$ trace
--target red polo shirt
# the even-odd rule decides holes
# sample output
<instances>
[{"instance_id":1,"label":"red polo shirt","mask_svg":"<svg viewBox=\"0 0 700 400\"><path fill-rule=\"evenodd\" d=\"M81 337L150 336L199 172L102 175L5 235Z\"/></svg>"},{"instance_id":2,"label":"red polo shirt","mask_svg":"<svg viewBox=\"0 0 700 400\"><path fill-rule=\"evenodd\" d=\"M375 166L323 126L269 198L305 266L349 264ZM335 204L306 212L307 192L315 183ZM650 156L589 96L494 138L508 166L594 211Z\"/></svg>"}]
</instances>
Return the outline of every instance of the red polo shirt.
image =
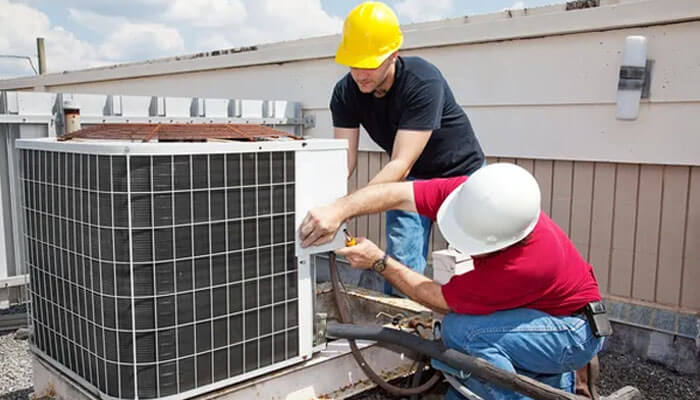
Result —
<instances>
[{"instance_id":1,"label":"red polo shirt","mask_svg":"<svg viewBox=\"0 0 700 400\"><path fill-rule=\"evenodd\" d=\"M453 276L449 282L442 286L442 293L453 312L467 314L487 314L497 311L519 308L537 309L552 315L569 315L592 301L599 301L601 297L592 267L584 260L568 237L545 213L541 211L539 220L529 238L524 242L474 260L474 270L461 275ZM414 198L418 213L435 220L438 210L448 195L468 178L463 177L441 178L414 182Z\"/></svg>"}]
</instances>

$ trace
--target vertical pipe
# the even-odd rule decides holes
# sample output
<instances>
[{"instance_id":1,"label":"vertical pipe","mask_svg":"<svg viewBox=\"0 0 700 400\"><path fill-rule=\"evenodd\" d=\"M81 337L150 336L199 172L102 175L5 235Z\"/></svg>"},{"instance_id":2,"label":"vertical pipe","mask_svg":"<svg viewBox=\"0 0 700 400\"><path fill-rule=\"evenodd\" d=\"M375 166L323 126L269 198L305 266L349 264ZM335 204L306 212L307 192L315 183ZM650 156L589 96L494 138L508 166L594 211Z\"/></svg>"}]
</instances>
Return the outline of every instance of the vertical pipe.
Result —
<instances>
[{"instance_id":1,"label":"vertical pipe","mask_svg":"<svg viewBox=\"0 0 700 400\"><path fill-rule=\"evenodd\" d=\"M64 120L65 124L64 129L64 134L69 134L81 129L80 113L80 109L78 105L71 99L67 100L64 100L63 104Z\"/></svg>"},{"instance_id":2,"label":"vertical pipe","mask_svg":"<svg viewBox=\"0 0 700 400\"><path fill-rule=\"evenodd\" d=\"M36 39L37 45L37 52L39 68L39 74L45 74L46 72L46 64L45 45L44 38L39 37Z\"/></svg>"}]
</instances>

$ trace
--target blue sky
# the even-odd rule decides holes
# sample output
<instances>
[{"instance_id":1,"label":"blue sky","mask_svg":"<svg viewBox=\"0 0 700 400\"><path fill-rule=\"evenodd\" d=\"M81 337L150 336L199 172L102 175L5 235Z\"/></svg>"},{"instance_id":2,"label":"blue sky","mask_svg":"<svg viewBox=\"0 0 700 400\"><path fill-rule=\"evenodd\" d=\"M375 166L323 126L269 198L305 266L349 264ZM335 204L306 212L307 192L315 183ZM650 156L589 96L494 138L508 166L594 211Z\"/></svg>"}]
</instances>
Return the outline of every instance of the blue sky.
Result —
<instances>
[{"instance_id":1,"label":"blue sky","mask_svg":"<svg viewBox=\"0 0 700 400\"><path fill-rule=\"evenodd\" d=\"M35 38L39 36L46 38L48 72L54 72L193 53L203 51L310 37L341 32L343 17L362 0L61 0L0 0L0 53L35 57ZM402 24L494 12L563 2L563 0L386 0L388 4L395 10ZM0 58L0 79L34 74L26 61Z\"/></svg>"}]
</instances>

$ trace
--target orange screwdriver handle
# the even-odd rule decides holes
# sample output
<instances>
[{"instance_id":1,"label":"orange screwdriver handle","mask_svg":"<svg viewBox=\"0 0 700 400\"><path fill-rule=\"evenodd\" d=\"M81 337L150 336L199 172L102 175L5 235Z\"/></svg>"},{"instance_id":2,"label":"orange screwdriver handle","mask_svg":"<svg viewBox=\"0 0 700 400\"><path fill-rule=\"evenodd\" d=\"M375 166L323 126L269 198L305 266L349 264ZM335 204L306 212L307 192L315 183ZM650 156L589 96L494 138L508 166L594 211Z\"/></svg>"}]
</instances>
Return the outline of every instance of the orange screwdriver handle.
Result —
<instances>
[{"instance_id":1,"label":"orange screwdriver handle","mask_svg":"<svg viewBox=\"0 0 700 400\"><path fill-rule=\"evenodd\" d=\"M356 238L349 234L348 230L346 229L343 230L346 238L345 243L346 247L356 246L357 242Z\"/></svg>"}]
</instances>

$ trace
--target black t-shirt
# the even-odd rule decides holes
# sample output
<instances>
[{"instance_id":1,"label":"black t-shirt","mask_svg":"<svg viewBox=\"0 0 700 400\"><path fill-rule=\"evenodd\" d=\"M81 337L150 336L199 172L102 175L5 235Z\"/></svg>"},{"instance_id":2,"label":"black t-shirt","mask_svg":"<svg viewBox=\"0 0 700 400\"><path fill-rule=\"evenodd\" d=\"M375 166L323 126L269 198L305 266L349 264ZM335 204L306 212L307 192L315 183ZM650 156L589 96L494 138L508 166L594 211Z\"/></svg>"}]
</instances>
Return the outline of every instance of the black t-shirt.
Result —
<instances>
[{"instance_id":1,"label":"black t-shirt","mask_svg":"<svg viewBox=\"0 0 700 400\"><path fill-rule=\"evenodd\" d=\"M433 65L418 57L397 57L395 81L385 96L377 99L372 93L366 94L361 92L349 73L339 80L334 89L330 104L334 127L343 128L358 128L361 123L374 141L391 156L395 137L398 129L417 130L433 130L432 134L425 148L414 165L409 175L414 178L425 179L470 174L483 165L484 155L466 114L456 102L450 88L439 70Z\"/></svg>"}]
</instances>

